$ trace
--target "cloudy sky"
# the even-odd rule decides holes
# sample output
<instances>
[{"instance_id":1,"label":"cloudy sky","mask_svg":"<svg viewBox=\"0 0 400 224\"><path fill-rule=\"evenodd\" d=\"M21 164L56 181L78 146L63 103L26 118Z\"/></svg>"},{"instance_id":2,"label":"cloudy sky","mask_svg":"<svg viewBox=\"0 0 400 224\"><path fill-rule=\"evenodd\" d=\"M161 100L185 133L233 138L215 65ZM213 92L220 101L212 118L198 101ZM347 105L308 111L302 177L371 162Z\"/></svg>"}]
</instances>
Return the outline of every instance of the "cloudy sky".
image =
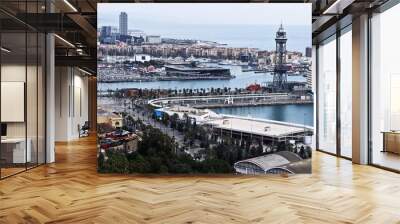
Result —
<instances>
[{"instance_id":1,"label":"cloudy sky","mask_svg":"<svg viewBox=\"0 0 400 224\"><path fill-rule=\"evenodd\" d=\"M161 26L167 24L170 26L177 25L250 25L275 25L282 22L286 25L311 25L311 4L291 4L241 3L188 3L184 4L176 3L104 3L98 3L98 25L101 26L109 25L118 27L118 17L121 11L128 13L128 29L143 29L149 26Z\"/></svg>"},{"instance_id":2,"label":"cloudy sky","mask_svg":"<svg viewBox=\"0 0 400 224\"><path fill-rule=\"evenodd\" d=\"M287 33L288 39L288 49L303 52L306 47L311 46L311 4L284 4L252 3L189 3L184 4L166 3L100 3L98 6L98 26L113 26L118 28L119 24L119 15L122 11L128 13L128 29L132 30L136 29L144 31L148 35L160 35L164 38L189 39L214 41L226 44L231 47L251 47L268 50L275 48L275 34L282 22Z\"/></svg>"}]
</instances>

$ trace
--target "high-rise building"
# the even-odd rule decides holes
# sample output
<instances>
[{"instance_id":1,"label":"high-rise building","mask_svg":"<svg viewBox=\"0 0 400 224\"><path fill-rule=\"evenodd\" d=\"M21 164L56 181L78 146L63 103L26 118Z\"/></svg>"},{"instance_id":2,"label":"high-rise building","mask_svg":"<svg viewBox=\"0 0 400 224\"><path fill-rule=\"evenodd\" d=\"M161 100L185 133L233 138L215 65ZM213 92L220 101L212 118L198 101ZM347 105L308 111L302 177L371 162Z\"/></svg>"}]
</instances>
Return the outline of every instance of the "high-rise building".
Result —
<instances>
[{"instance_id":1,"label":"high-rise building","mask_svg":"<svg viewBox=\"0 0 400 224\"><path fill-rule=\"evenodd\" d=\"M128 35L128 18L127 13L123 12L121 12L119 16L119 33L122 35Z\"/></svg>"},{"instance_id":2,"label":"high-rise building","mask_svg":"<svg viewBox=\"0 0 400 224\"><path fill-rule=\"evenodd\" d=\"M111 26L102 26L101 28L100 37L103 38L111 36Z\"/></svg>"}]
</instances>

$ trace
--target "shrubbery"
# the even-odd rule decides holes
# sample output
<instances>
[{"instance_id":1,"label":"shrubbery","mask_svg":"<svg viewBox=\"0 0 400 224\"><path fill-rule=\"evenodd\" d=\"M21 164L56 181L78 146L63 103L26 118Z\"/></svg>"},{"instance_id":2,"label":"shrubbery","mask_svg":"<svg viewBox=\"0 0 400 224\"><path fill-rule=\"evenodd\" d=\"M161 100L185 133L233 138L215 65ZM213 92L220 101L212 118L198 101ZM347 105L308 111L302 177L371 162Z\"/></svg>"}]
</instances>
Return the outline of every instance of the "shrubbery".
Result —
<instances>
[{"instance_id":1,"label":"shrubbery","mask_svg":"<svg viewBox=\"0 0 400 224\"><path fill-rule=\"evenodd\" d=\"M160 122L167 124L185 134L185 139L196 140L200 142L200 146L204 149L195 157L203 159L198 161L188 154L179 149L174 139L165 134L160 130L151 126L147 126L138 120L135 125L142 133L141 138L143 139L139 142L137 151L129 154L121 152L106 151L107 160L102 153L98 159L98 168L99 172L108 173L178 173L182 174L189 173L234 173L233 166L235 162L245 159L264 155L276 151L288 151L295 152L304 159L311 158L311 149L308 147L301 147L298 152L290 143L281 142L274 147L273 151L264 152L261 142L258 144L251 144L251 141L244 141L240 143L227 137L222 139L218 142L214 139L209 139L207 130L186 119L186 122L178 121L178 116L174 115L166 118Z\"/></svg>"},{"instance_id":2,"label":"shrubbery","mask_svg":"<svg viewBox=\"0 0 400 224\"><path fill-rule=\"evenodd\" d=\"M99 172L108 173L179 173L183 174L188 173L229 173L233 172L233 168L227 161L219 159L213 159L209 158L203 161L196 161L189 155L184 153L178 154L175 152L176 146L174 141L169 136L164 134L158 129L148 126L143 132L142 141L139 143L137 152L129 154L118 152L106 151L107 161L101 153L98 160L98 168Z\"/></svg>"}]
</instances>

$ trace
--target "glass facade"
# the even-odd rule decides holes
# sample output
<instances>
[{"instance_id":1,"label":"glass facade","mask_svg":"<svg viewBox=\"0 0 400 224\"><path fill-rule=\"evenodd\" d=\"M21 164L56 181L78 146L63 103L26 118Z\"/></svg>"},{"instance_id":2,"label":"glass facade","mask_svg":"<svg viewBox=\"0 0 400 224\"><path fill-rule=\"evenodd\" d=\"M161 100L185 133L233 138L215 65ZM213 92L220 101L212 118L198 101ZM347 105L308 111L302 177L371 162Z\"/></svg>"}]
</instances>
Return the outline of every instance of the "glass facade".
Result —
<instances>
[{"instance_id":1,"label":"glass facade","mask_svg":"<svg viewBox=\"0 0 400 224\"><path fill-rule=\"evenodd\" d=\"M317 56L317 85L318 91L317 100L317 134L317 146L319 150L327 152L350 159L353 157L352 137L353 131L352 125L353 117L353 99L361 100L353 97L353 81L360 82L364 80L353 80L353 41L369 40L368 45L359 44L363 48L367 45L367 49L357 49L359 56L360 52L368 52L368 59L361 63L360 67L364 67L368 74L363 73L362 76L368 75L368 87L366 82L362 84L361 88L368 88L368 105L360 105L368 109L368 138L360 139L361 145L355 149L363 152L356 152L360 157L355 161L359 161L368 148L368 163L395 171L400 171L400 71L397 60L397 56L400 51L400 46L399 42L400 34L395 28L400 20L400 4L388 4L376 9L369 19L368 31L359 35L359 39L353 40L353 32L351 24L341 30L336 31L336 35L329 38L318 45ZM363 116L364 109L358 116ZM363 130L353 130L358 132Z\"/></svg>"},{"instance_id":2,"label":"glass facade","mask_svg":"<svg viewBox=\"0 0 400 224\"><path fill-rule=\"evenodd\" d=\"M398 54L400 51L400 43L399 45L400 34L397 28L400 20L400 6L399 4L381 13L374 15L371 19L371 68L370 89L371 93L370 102L370 136L372 144L370 151L370 159L372 164L396 170L400 170L400 102L399 98L400 94L400 68L398 65Z\"/></svg>"},{"instance_id":3,"label":"glass facade","mask_svg":"<svg viewBox=\"0 0 400 224\"><path fill-rule=\"evenodd\" d=\"M340 37L340 50L339 48L340 55L339 59L340 65L340 116L340 155L348 158L352 158L352 37L351 26L350 26L344 30Z\"/></svg>"},{"instance_id":4,"label":"glass facade","mask_svg":"<svg viewBox=\"0 0 400 224\"><path fill-rule=\"evenodd\" d=\"M337 93L336 88L337 77L336 70L336 36L333 36L318 46L318 57L317 61L318 65L318 82L317 86L318 90L317 102L318 108L318 131L318 149L324 151L331 153L336 153L336 125L336 97Z\"/></svg>"},{"instance_id":5,"label":"glass facade","mask_svg":"<svg viewBox=\"0 0 400 224\"><path fill-rule=\"evenodd\" d=\"M0 66L1 96L0 100L1 122L0 165L0 178L4 178L11 175L18 173L45 163L45 53L45 35L39 31L31 27L23 22L29 13L39 13L44 10L43 5L43 1L2 1L0 5L5 11L0 11L0 45L1 49ZM6 9L13 9L16 14L7 13Z\"/></svg>"},{"instance_id":6,"label":"glass facade","mask_svg":"<svg viewBox=\"0 0 400 224\"><path fill-rule=\"evenodd\" d=\"M318 115L317 120L318 124L317 129L317 136L318 150L326 152L350 159L352 156L352 66L352 26L350 24L335 34L320 43L318 47L317 64L317 86L318 90L317 97L317 105Z\"/></svg>"}]
</instances>

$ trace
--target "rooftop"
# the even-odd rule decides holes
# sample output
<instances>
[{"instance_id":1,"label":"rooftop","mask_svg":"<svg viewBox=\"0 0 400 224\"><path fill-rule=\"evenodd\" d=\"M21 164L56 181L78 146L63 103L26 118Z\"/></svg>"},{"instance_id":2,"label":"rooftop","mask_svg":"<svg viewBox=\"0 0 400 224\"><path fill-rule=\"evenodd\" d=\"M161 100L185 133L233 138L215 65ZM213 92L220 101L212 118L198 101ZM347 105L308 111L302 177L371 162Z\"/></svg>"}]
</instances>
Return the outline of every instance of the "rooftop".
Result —
<instances>
[{"instance_id":1,"label":"rooftop","mask_svg":"<svg viewBox=\"0 0 400 224\"><path fill-rule=\"evenodd\" d=\"M280 155L276 154L268 154L270 155L266 155L253 158L241 161L240 162L240 163L245 162L249 162L257 165L264 170L267 170L273 167L277 167L285 165L291 162L284 157Z\"/></svg>"},{"instance_id":2,"label":"rooftop","mask_svg":"<svg viewBox=\"0 0 400 224\"><path fill-rule=\"evenodd\" d=\"M253 164L257 166L265 172L271 169L276 168L281 168L289 171L293 173L310 173L310 160L304 160L296 154L292 152L286 151L278 152L248 159L240 161L235 164L240 164L249 163Z\"/></svg>"},{"instance_id":3,"label":"rooftop","mask_svg":"<svg viewBox=\"0 0 400 224\"><path fill-rule=\"evenodd\" d=\"M214 126L214 127L229 130L248 133L258 135L272 137L283 137L295 134L300 134L305 131L304 127L297 125L280 122L266 121L256 120L244 118L228 117L223 118L225 119L220 119L208 121L207 123Z\"/></svg>"}]
</instances>

